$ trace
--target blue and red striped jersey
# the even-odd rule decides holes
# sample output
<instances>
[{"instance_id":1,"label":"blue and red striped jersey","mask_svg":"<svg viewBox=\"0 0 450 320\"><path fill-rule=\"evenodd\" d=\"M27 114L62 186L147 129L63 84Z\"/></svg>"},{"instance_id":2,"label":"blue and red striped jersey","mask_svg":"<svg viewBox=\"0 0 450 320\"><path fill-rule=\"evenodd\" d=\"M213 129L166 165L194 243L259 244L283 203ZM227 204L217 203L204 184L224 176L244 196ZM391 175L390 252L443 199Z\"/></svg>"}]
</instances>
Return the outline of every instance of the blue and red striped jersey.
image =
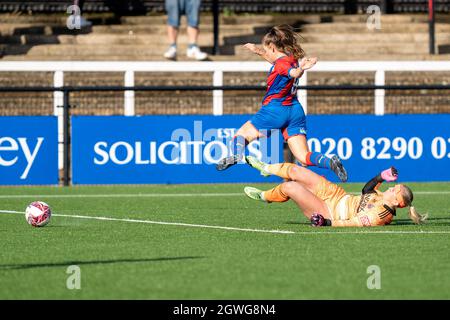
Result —
<instances>
[{"instance_id":1,"label":"blue and red striped jersey","mask_svg":"<svg viewBox=\"0 0 450 320\"><path fill-rule=\"evenodd\" d=\"M262 103L263 105L267 105L271 102L279 103L284 106L288 106L292 105L293 99L296 98L295 90L293 90L293 86L296 79L289 77L289 71L293 68L297 68L299 65L297 60L292 56L283 56L275 61L271 69L270 69L267 81L267 90Z\"/></svg>"}]
</instances>

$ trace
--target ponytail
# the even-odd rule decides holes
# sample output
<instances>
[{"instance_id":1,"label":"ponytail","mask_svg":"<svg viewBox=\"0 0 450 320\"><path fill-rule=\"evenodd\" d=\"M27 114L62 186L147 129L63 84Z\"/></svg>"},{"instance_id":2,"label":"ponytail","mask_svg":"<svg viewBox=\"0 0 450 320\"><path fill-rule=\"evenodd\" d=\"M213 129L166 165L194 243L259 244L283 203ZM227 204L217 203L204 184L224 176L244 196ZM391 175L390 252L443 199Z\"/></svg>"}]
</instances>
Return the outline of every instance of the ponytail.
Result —
<instances>
[{"instance_id":1,"label":"ponytail","mask_svg":"<svg viewBox=\"0 0 450 320\"><path fill-rule=\"evenodd\" d=\"M300 36L296 33L292 27L288 25L282 25L273 27L264 37L263 40L263 44L267 45L272 43L277 49L289 55L291 55L297 60L304 58L306 54L300 45L299 40Z\"/></svg>"},{"instance_id":2,"label":"ponytail","mask_svg":"<svg viewBox=\"0 0 450 320\"><path fill-rule=\"evenodd\" d=\"M417 212L414 206L411 206L414 197L412 192L410 188L405 185L401 185L403 186L402 191L402 197L404 201L404 205L401 207L404 207L409 206L409 210L408 214L410 219L416 224L420 224L424 223L427 219L428 218L428 214L423 215Z\"/></svg>"},{"instance_id":3,"label":"ponytail","mask_svg":"<svg viewBox=\"0 0 450 320\"><path fill-rule=\"evenodd\" d=\"M427 219L428 218L428 214L421 215L416 211L415 207L411 206L409 208L409 213L408 213L411 220L416 224L420 224L424 223Z\"/></svg>"}]
</instances>

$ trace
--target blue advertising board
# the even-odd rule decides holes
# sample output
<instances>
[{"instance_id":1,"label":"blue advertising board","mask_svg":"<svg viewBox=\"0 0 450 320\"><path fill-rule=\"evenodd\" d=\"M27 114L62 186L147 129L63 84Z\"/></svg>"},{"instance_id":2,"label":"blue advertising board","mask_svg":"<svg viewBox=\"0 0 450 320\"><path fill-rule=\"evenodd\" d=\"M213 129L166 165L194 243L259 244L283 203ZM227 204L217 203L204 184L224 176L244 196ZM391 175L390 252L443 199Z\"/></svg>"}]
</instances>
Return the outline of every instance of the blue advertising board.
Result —
<instances>
[{"instance_id":1,"label":"blue advertising board","mask_svg":"<svg viewBox=\"0 0 450 320\"><path fill-rule=\"evenodd\" d=\"M142 183L215 183L238 182L273 182L281 180L275 177L264 178L243 163L221 172L216 170L214 164L229 153L229 144L237 129L249 119L250 115L227 115L223 116L148 116L136 117L114 116L72 116L72 140L73 184ZM342 160L349 174L349 182L365 182L384 169L393 166L398 167L400 181L450 181L450 115L387 115L383 116L361 115L310 115L308 119L308 142L310 149L330 155L337 154ZM247 152L265 161L273 163L283 161L282 150L282 135L277 131L248 146ZM311 168L332 181L338 181L331 171L323 169Z\"/></svg>"},{"instance_id":2,"label":"blue advertising board","mask_svg":"<svg viewBox=\"0 0 450 320\"><path fill-rule=\"evenodd\" d=\"M58 184L58 141L57 118L53 116L6 116L0 118L0 185L20 185L43 184Z\"/></svg>"},{"instance_id":3,"label":"blue advertising board","mask_svg":"<svg viewBox=\"0 0 450 320\"><path fill-rule=\"evenodd\" d=\"M276 176L266 180L257 172L244 164L239 164L226 171L218 172L213 164L230 153L229 145L237 129L248 120L248 116L227 115L218 117L212 116L146 116L136 117L114 116L72 116L72 142L73 184L100 184L191 183L281 181ZM282 134L277 130L273 134L265 133L271 137L251 143L248 147L249 153L269 162L282 162Z\"/></svg>"},{"instance_id":4,"label":"blue advertising board","mask_svg":"<svg viewBox=\"0 0 450 320\"><path fill-rule=\"evenodd\" d=\"M310 149L327 154L337 154L342 160L348 172L350 182L366 182L382 170L394 165L399 171L399 181L409 182L420 181L450 181L450 114L436 114L434 115L386 115L382 116L364 115L315 115L308 116L308 142ZM314 170L333 181L337 181L333 174L323 168Z\"/></svg>"}]
</instances>

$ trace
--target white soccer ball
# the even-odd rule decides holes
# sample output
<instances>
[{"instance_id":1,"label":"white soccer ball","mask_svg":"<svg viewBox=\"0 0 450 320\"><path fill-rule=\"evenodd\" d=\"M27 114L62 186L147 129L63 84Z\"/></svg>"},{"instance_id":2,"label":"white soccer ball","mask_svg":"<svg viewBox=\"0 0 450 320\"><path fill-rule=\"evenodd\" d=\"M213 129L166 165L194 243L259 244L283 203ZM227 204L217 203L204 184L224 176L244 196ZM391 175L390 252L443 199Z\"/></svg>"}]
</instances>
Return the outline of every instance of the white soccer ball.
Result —
<instances>
[{"instance_id":1,"label":"white soccer ball","mask_svg":"<svg viewBox=\"0 0 450 320\"><path fill-rule=\"evenodd\" d=\"M36 202L32 202L30 205L29 204L25 211L25 216L27 221L31 226L38 227L42 227L48 224L50 220L51 216L51 210L48 204L45 203L40 201L34 201Z\"/></svg>"}]
</instances>

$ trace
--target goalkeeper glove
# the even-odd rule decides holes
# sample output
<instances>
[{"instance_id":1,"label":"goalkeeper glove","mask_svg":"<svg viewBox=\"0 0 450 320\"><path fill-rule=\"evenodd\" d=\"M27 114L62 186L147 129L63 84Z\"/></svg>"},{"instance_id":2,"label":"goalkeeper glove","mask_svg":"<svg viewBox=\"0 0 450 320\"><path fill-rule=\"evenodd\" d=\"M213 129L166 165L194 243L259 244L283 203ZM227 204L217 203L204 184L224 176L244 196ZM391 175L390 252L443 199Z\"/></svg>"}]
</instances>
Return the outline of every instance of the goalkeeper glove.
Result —
<instances>
[{"instance_id":1,"label":"goalkeeper glove","mask_svg":"<svg viewBox=\"0 0 450 320\"><path fill-rule=\"evenodd\" d=\"M388 182L392 182L397 180L398 176L398 172L396 168L394 167L390 167L390 168L385 170L381 172L381 177L384 181Z\"/></svg>"},{"instance_id":2,"label":"goalkeeper glove","mask_svg":"<svg viewBox=\"0 0 450 320\"><path fill-rule=\"evenodd\" d=\"M315 227L326 226L331 226L331 220L327 219L326 219L320 214L316 213L312 215L310 221L311 221L311 225Z\"/></svg>"}]
</instances>

